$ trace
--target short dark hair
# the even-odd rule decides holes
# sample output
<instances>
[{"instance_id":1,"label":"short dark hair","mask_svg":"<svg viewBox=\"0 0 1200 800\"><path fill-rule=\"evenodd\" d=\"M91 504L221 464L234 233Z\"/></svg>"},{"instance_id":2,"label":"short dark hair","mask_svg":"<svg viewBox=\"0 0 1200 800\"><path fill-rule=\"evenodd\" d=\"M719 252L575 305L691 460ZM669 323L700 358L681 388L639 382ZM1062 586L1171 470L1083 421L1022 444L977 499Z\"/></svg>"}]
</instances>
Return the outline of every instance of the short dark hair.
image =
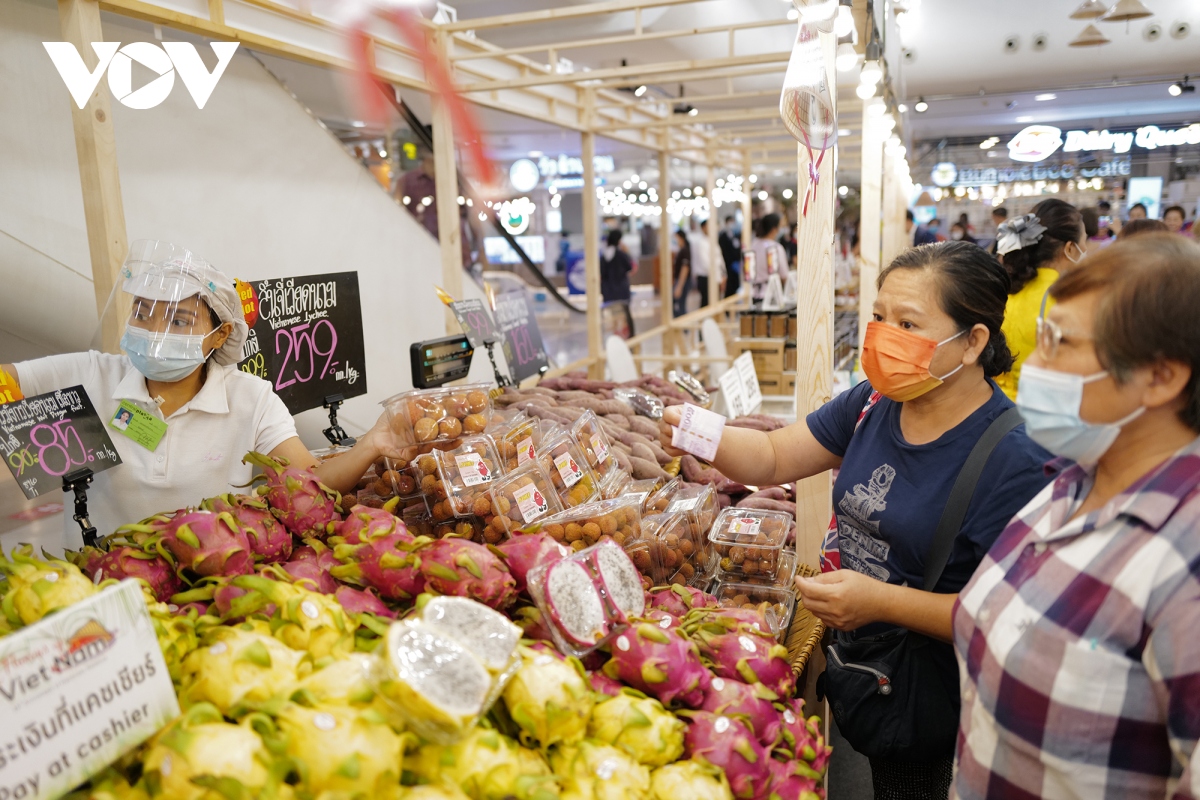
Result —
<instances>
[{"instance_id":1,"label":"short dark hair","mask_svg":"<svg viewBox=\"0 0 1200 800\"><path fill-rule=\"evenodd\" d=\"M1011 279L1010 293L1016 294L1037 276L1038 269L1051 263L1056 259L1067 242L1077 242L1084 236L1085 230L1079 210L1072 205L1056 198L1042 200L1031 211L1046 230L1038 241L1026 247L1003 254L1000 258Z\"/></svg>"},{"instance_id":2,"label":"short dark hair","mask_svg":"<svg viewBox=\"0 0 1200 800\"><path fill-rule=\"evenodd\" d=\"M911 221L915 220L913 211L910 209L906 209L905 213L906 217L906 220Z\"/></svg>"},{"instance_id":3,"label":"short dark hair","mask_svg":"<svg viewBox=\"0 0 1200 800\"><path fill-rule=\"evenodd\" d=\"M1092 208L1084 208L1080 210L1081 218L1085 233L1089 237L1094 237L1099 235L1099 213L1098 209Z\"/></svg>"},{"instance_id":4,"label":"short dark hair","mask_svg":"<svg viewBox=\"0 0 1200 800\"><path fill-rule=\"evenodd\" d=\"M781 218L779 214L773 213L769 213L761 218L759 222L757 235L761 238L765 238L771 231L779 227L781 222Z\"/></svg>"},{"instance_id":5,"label":"short dark hair","mask_svg":"<svg viewBox=\"0 0 1200 800\"><path fill-rule=\"evenodd\" d=\"M1165 220L1166 215L1172 212L1178 212L1182 219L1186 220L1187 216L1185 209L1178 205L1173 205L1163 210L1162 217Z\"/></svg>"},{"instance_id":6,"label":"short dark hair","mask_svg":"<svg viewBox=\"0 0 1200 800\"><path fill-rule=\"evenodd\" d=\"M993 208L991 213L993 217L998 217L1002 219L1007 219L1008 215L1008 211L1006 207L1001 206Z\"/></svg>"},{"instance_id":7,"label":"short dark hair","mask_svg":"<svg viewBox=\"0 0 1200 800\"><path fill-rule=\"evenodd\" d=\"M1160 220L1147 218L1131 220L1123 226L1117 238L1123 241L1134 237L1148 234L1167 233L1171 231L1164 222Z\"/></svg>"},{"instance_id":8,"label":"short dark hair","mask_svg":"<svg viewBox=\"0 0 1200 800\"><path fill-rule=\"evenodd\" d=\"M1134 204L1135 205L1130 206L1129 211L1132 212L1136 208L1140 208L1144 213L1148 213L1148 210L1145 204L1139 202Z\"/></svg>"},{"instance_id":9,"label":"short dark hair","mask_svg":"<svg viewBox=\"0 0 1200 800\"><path fill-rule=\"evenodd\" d=\"M1200 433L1200 326L1194 324L1196 308L1200 306L1200 246L1180 236L1160 233L1115 243L1089 258L1086 269L1074 270L1060 278L1050 289L1050 295L1059 302L1093 291L1101 293L1093 330L1097 358L1118 382L1126 381L1133 370L1167 359L1188 365L1192 374L1183 392L1184 406L1179 416L1192 430Z\"/></svg>"},{"instance_id":10,"label":"short dark hair","mask_svg":"<svg viewBox=\"0 0 1200 800\"><path fill-rule=\"evenodd\" d=\"M734 221L734 217L731 215L729 215L724 218L724 222L730 222Z\"/></svg>"},{"instance_id":11,"label":"short dark hair","mask_svg":"<svg viewBox=\"0 0 1200 800\"><path fill-rule=\"evenodd\" d=\"M1101 200L1098 204L1098 209L1106 214L1111 210L1111 204L1105 200Z\"/></svg>"},{"instance_id":12,"label":"short dark hair","mask_svg":"<svg viewBox=\"0 0 1200 800\"><path fill-rule=\"evenodd\" d=\"M606 242L608 246L617 246L621 243L623 236L623 232L619 229L611 229L606 236Z\"/></svg>"},{"instance_id":13,"label":"short dark hair","mask_svg":"<svg viewBox=\"0 0 1200 800\"><path fill-rule=\"evenodd\" d=\"M1014 361L1002 329L1009 292L1010 279L1006 271L994 257L974 244L962 241L949 241L907 249L879 274L877 286L881 288L887 276L896 269L927 269L934 273L939 290L939 305L954 321L960 330L970 330L975 324L982 324L989 330L989 341L980 357L980 364L989 378L1010 372Z\"/></svg>"}]
</instances>

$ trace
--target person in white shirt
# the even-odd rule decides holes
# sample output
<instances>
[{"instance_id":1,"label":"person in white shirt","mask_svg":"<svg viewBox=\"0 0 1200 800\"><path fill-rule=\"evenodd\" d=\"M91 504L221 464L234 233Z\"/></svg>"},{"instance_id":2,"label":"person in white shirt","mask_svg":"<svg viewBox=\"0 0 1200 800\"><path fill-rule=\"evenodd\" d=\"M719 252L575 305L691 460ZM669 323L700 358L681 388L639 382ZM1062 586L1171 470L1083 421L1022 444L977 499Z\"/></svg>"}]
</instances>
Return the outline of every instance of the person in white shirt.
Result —
<instances>
[{"instance_id":1,"label":"person in white shirt","mask_svg":"<svg viewBox=\"0 0 1200 800\"><path fill-rule=\"evenodd\" d=\"M727 275L723 256L719 248L714 251L709 240L707 230L708 221L705 219L699 223L700 231L691 231L688 235L689 245L691 252L694 280L700 295L700 307L708 306L709 300L708 286L710 267L715 263L717 268L720 290L717 295L717 299L723 296L723 288Z\"/></svg>"},{"instance_id":2,"label":"person in white shirt","mask_svg":"<svg viewBox=\"0 0 1200 800\"><path fill-rule=\"evenodd\" d=\"M385 416L348 453L320 464L297 436L294 420L269 382L237 369L248 330L233 280L185 249L165 242L133 242L108 314L118 314L124 327L121 356L94 351L56 355L0 367L15 378L26 398L81 384L102 420L113 420L124 403L147 412L165 425L165 432L152 450L135 441L115 425L108 431L122 464L97 474L88 493L90 520L101 536L151 515L194 505L206 497L232 491L252 478L252 468L241 460L251 450L288 459L294 466L312 469L326 486L349 492L371 463L383 455L399 456ZM78 548L81 535L70 514L64 514L64 548Z\"/></svg>"},{"instance_id":3,"label":"person in white shirt","mask_svg":"<svg viewBox=\"0 0 1200 800\"><path fill-rule=\"evenodd\" d=\"M771 274L779 274L781 282L785 282L787 275L787 259L786 252L778 240L781 219L778 214L770 213L758 220L755 238L752 243L752 250L754 254L753 299L758 300L763 298Z\"/></svg>"}]
</instances>

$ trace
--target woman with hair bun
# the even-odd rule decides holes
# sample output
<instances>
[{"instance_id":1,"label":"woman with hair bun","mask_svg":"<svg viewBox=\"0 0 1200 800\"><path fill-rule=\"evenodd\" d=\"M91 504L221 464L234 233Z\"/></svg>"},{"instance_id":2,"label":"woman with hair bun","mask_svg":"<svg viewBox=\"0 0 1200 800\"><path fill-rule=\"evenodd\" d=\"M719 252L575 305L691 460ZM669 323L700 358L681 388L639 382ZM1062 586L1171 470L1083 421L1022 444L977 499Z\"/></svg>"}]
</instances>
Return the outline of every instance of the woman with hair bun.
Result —
<instances>
[{"instance_id":1,"label":"woman with hair bun","mask_svg":"<svg viewBox=\"0 0 1200 800\"><path fill-rule=\"evenodd\" d=\"M998 376L996 382L1008 397L1015 400L1021 365L1034 350L1036 343L1036 323L1050 287L1058 277L1080 263L1087 252L1087 235L1081 214L1074 206L1058 199L1048 199L1036 204L1031 213L1009 219L998 228L996 252L1012 281L1002 329L1013 355L1013 367L1008 373Z\"/></svg>"}]
</instances>

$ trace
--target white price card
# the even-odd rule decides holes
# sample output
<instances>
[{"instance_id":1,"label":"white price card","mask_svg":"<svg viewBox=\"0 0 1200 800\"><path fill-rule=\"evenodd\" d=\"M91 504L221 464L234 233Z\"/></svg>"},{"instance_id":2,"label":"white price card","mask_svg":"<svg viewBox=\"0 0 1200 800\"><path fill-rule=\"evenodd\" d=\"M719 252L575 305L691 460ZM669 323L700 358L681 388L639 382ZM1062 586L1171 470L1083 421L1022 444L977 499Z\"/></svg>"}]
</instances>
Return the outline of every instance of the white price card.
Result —
<instances>
[{"instance_id":1,"label":"white price card","mask_svg":"<svg viewBox=\"0 0 1200 800\"><path fill-rule=\"evenodd\" d=\"M0 640L0 762L0 798L59 797L95 775L158 731L181 712L138 581L126 580Z\"/></svg>"},{"instance_id":2,"label":"white price card","mask_svg":"<svg viewBox=\"0 0 1200 800\"><path fill-rule=\"evenodd\" d=\"M718 384L725 403L726 411L729 418L737 418L747 413L747 404L741 376L737 368L729 368L718 378Z\"/></svg>"},{"instance_id":3,"label":"white price card","mask_svg":"<svg viewBox=\"0 0 1200 800\"><path fill-rule=\"evenodd\" d=\"M750 414L757 413L761 406L763 398L751 352L745 351L735 359L733 363L742 379L745 401L744 414Z\"/></svg>"},{"instance_id":4,"label":"white price card","mask_svg":"<svg viewBox=\"0 0 1200 800\"><path fill-rule=\"evenodd\" d=\"M684 405L679 426L672 429L672 445L705 460L711 461L715 457L724 429L726 418L720 415L689 403Z\"/></svg>"}]
</instances>

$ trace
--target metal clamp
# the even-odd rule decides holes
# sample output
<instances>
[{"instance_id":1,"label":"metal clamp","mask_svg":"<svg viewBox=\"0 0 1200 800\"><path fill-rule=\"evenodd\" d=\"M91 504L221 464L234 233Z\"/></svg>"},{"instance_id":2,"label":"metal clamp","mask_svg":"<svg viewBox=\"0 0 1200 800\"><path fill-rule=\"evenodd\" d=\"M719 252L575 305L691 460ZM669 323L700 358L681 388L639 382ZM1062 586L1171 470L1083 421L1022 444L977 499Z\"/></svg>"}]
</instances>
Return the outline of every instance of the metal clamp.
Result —
<instances>
[{"instance_id":1,"label":"metal clamp","mask_svg":"<svg viewBox=\"0 0 1200 800\"><path fill-rule=\"evenodd\" d=\"M494 347L497 342L494 338L486 338L484 342L493 370L495 379L498 387L514 386L512 379L499 371L494 355Z\"/></svg>"},{"instance_id":2,"label":"metal clamp","mask_svg":"<svg viewBox=\"0 0 1200 800\"><path fill-rule=\"evenodd\" d=\"M84 545L91 547L98 547L98 539L97 530L90 522L87 504L87 488L93 480L94 474L92 470L85 467L70 472L63 476L63 492L74 492L74 513L73 518L80 526Z\"/></svg>"},{"instance_id":3,"label":"metal clamp","mask_svg":"<svg viewBox=\"0 0 1200 800\"><path fill-rule=\"evenodd\" d=\"M344 395L336 394L325 397L323 407L329 410L330 427L323 430L324 435L332 445L349 447L356 444L356 438L350 437L340 425L337 418L337 410L345 400Z\"/></svg>"}]
</instances>

